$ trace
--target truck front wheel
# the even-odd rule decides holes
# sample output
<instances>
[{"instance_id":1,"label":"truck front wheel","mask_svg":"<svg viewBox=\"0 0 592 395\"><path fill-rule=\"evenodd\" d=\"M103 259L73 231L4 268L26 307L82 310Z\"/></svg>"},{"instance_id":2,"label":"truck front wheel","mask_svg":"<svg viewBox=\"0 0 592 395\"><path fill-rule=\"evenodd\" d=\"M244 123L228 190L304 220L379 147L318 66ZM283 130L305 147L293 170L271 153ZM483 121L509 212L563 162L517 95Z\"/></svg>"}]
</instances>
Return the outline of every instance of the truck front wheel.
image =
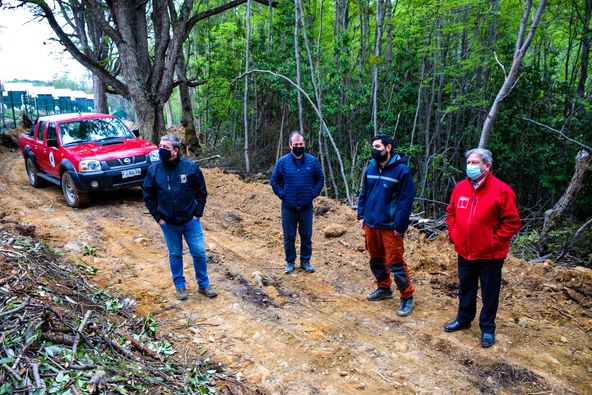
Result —
<instances>
[{"instance_id":1,"label":"truck front wheel","mask_svg":"<svg viewBox=\"0 0 592 395\"><path fill-rule=\"evenodd\" d=\"M38 188L45 186L46 184L44 180L38 176L38 169L32 158L28 157L25 162L26 170L29 182L33 187Z\"/></svg>"},{"instance_id":2,"label":"truck front wheel","mask_svg":"<svg viewBox=\"0 0 592 395\"><path fill-rule=\"evenodd\" d=\"M90 201L90 195L87 193L83 193L79 191L71 176L68 172L64 172L62 176L61 181L61 185L63 194L68 205L75 208L79 208L84 207L88 205Z\"/></svg>"}]
</instances>

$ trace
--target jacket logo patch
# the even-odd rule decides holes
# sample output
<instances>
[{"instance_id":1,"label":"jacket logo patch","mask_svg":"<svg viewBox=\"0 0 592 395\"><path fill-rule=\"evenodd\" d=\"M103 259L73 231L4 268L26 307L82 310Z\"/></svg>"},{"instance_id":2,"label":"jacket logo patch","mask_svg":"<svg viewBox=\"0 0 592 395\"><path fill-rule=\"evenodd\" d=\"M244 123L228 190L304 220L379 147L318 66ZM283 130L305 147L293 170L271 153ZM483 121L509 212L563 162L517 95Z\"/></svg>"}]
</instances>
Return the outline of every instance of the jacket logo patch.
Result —
<instances>
[{"instance_id":1,"label":"jacket logo patch","mask_svg":"<svg viewBox=\"0 0 592 395\"><path fill-rule=\"evenodd\" d=\"M462 196L458 199L458 203L457 207L460 208L466 209L468 207L469 199L470 201L469 197Z\"/></svg>"},{"instance_id":2,"label":"jacket logo patch","mask_svg":"<svg viewBox=\"0 0 592 395\"><path fill-rule=\"evenodd\" d=\"M187 183L188 179L186 174L181 174L180 177L180 182L184 184L185 183Z\"/></svg>"}]
</instances>

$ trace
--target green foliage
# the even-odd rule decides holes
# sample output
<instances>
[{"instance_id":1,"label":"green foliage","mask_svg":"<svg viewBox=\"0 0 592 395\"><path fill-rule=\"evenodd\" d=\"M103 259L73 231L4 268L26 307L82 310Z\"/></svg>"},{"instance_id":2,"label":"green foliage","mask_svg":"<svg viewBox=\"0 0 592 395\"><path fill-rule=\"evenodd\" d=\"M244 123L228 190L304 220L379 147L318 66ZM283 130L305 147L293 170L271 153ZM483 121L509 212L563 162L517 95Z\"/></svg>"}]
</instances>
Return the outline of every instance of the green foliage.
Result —
<instances>
[{"instance_id":1,"label":"green foliage","mask_svg":"<svg viewBox=\"0 0 592 395\"><path fill-rule=\"evenodd\" d=\"M152 314L148 314L144 319L144 325L143 323L144 331L148 337L155 337L158 329L158 322L153 318Z\"/></svg>"},{"instance_id":2,"label":"green foliage","mask_svg":"<svg viewBox=\"0 0 592 395\"><path fill-rule=\"evenodd\" d=\"M83 245L84 251L83 256L96 256L97 247L93 247L88 245L85 243L83 243Z\"/></svg>"}]
</instances>

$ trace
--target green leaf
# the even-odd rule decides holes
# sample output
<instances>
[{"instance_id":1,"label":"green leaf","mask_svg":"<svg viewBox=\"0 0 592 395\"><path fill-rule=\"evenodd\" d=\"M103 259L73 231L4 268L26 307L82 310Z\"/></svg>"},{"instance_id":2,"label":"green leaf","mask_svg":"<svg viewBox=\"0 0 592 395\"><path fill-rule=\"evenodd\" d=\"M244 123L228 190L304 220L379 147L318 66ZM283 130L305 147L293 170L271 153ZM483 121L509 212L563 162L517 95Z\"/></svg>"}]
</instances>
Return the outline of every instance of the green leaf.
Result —
<instances>
[{"instance_id":1,"label":"green leaf","mask_svg":"<svg viewBox=\"0 0 592 395\"><path fill-rule=\"evenodd\" d=\"M4 358L0 359L0 364L8 364L14 362L15 358L13 357L6 357L8 358Z\"/></svg>"}]
</instances>

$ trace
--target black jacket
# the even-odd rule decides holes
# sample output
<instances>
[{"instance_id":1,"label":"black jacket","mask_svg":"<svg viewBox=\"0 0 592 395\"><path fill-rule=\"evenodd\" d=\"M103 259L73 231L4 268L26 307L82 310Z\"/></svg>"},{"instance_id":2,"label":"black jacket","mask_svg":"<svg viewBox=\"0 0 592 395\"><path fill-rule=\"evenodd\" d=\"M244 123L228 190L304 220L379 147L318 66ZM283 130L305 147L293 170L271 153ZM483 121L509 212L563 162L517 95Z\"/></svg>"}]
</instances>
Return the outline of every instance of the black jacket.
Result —
<instances>
[{"instance_id":1,"label":"black jacket","mask_svg":"<svg viewBox=\"0 0 592 395\"><path fill-rule=\"evenodd\" d=\"M152 164L148 170L142 187L145 204L149 211L156 221L163 219L166 223L181 224L191 220L194 216L199 218L203 215L207 194L205 180L201 171L195 163L181 157L170 165L159 162Z\"/></svg>"}]
</instances>

